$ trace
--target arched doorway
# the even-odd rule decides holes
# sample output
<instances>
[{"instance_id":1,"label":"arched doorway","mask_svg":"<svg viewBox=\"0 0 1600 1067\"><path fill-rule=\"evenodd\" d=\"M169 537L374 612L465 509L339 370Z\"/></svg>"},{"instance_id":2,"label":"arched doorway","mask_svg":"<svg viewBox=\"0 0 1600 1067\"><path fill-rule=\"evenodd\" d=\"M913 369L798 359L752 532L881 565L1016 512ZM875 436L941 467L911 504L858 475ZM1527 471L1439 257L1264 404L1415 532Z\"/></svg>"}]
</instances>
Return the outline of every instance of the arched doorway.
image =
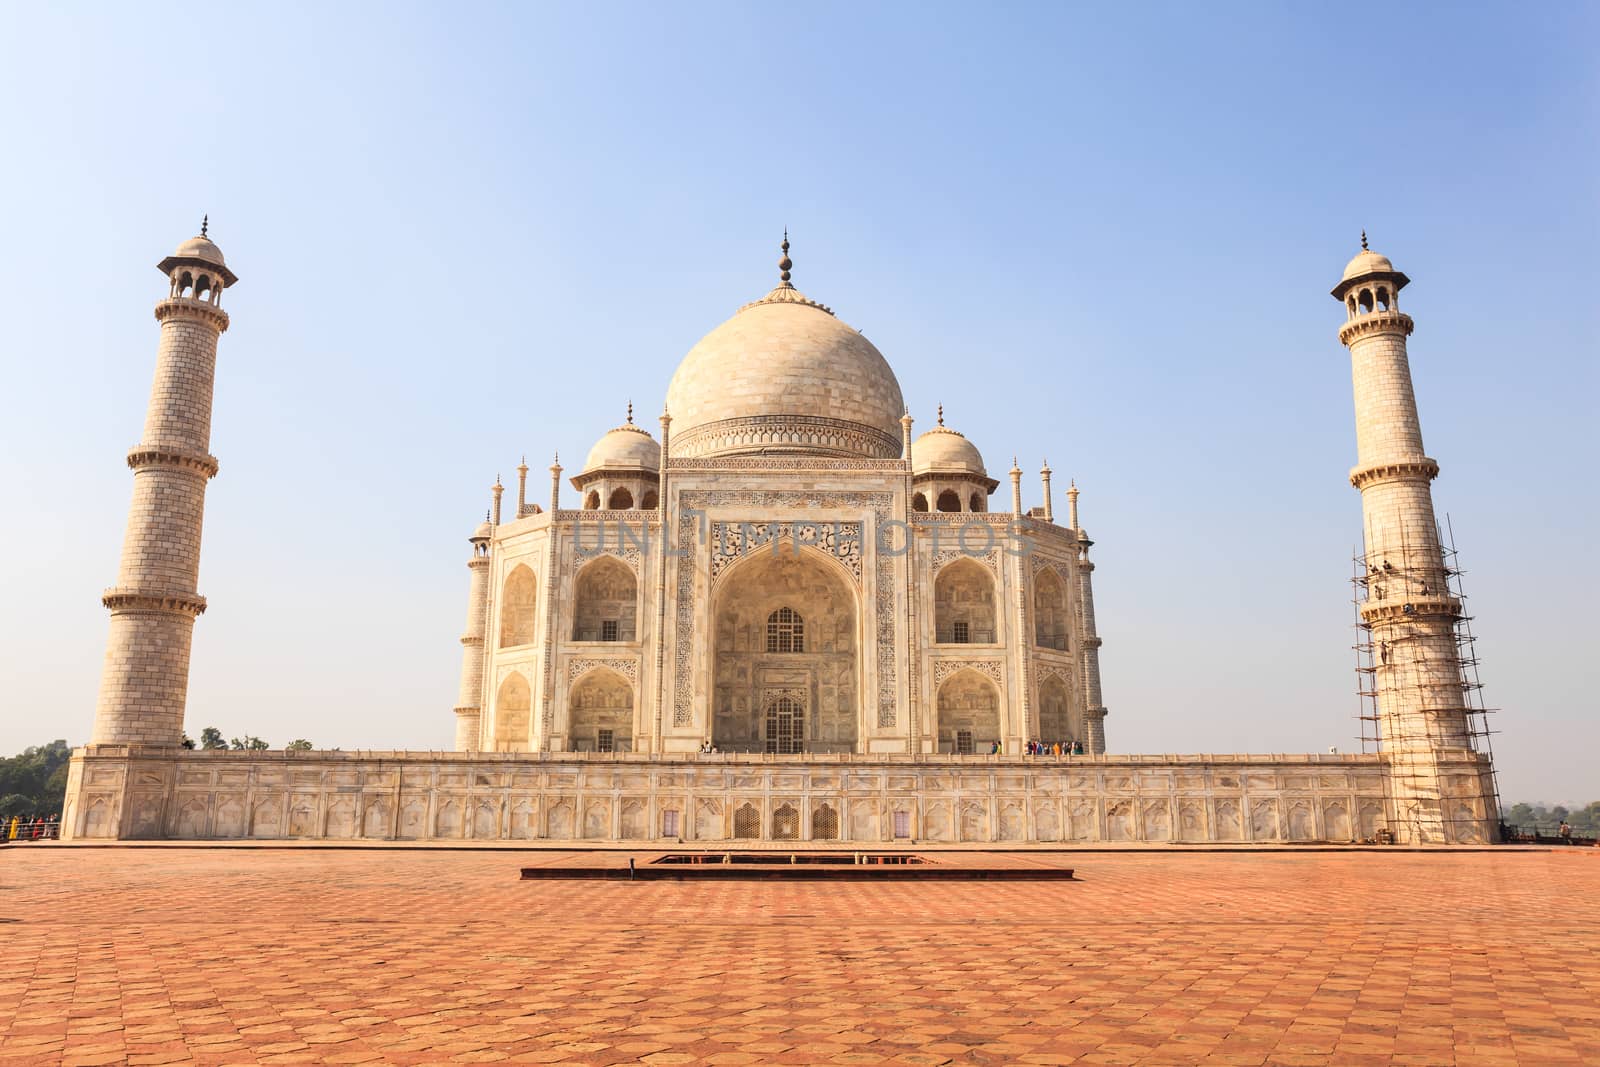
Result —
<instances>
[{"instance_id":1,"label":"arched doorway","mask_svg":"<svg viewBox=\"0 0 1600 1067\"><path fill-rule=\"evenodd\" d=\"M794 753L854 751L859 733L860 688L858 617L855 590L842 566L814 549L786 544L757 546L721 575L713 592L713 690L710 728L712 742L723 751Z\"/></svg>"},{"instance_id":2,"label":"arched doorway","mask_svg":"<svg viewBox=\"0 0 1600 1067\"><path fill-rule=\"evenodd\" d=\"M636 640L637 610L637 583L632 570L615 556L602 555L585 565L578 575L575 585L575 601L572 637L574 641L614 641L631 642Z\"/></svg>"},{"instance_id":3,"label":"arched doorway","mask_svg":"<svg viewBox=\"0 0 1600 1067\"><path fill-rule=\"evenodd\" d=\"M1065 651L1068 647L1067 589L1064 582L1052 568L1045 568L1038 573L1034 580L1035 642L1038 646Z\"/></svg>"},{"instance_id":4,"label":"arched doorway","mask_svg":"<svg viewBox=\"0 0 1600 1067\"><path fill-rule=\"evenodd\" d=\"M976 671L965 668L950 676L939 689L937 700L937 725L938 751L962 754L990 753L995 742L1001 740L998 689L992 681Z\"/></svg>"},{"instance_id":5,"label":"arched doorway","mask_svg":"<svg viewBox=\"0 0 1600 1067\"><path fill-rule=\"evenodd\" d=\"M523 751L530 747L530 725L531 693L529 684L520 672L513 672L505 678L498 690L494 711L494 750L499 751Z\"/></svg>"},{"instance_id":6,"label":"arched doorway","mask_svg":"<svg viewBox=\"0 0 1600 1067\"><path fill-rule=\"evenodd\" d=\"M963 558L949 564L937 573L934 584L936 641L943 644L992 643L996 642L995 586L993 574L987 567L970 558Z\"/></svg>"},{"instance_id":7,"label":"arched doorway","mask_svg":"<svg viewBox=\"0 0 1600 1067\"><path fill-rule=\"evenodd\" d=\"M631 752L634 732L634 694L631 686L623 676L609 669L599 668L582 675L568 693L568 746L572 751L589 752Z\"/></svg>"},{"instance_id":8,"label":"arched doorway","mask_svg":"<svg viewBox=\"0 0 1600 1067\"><path fill-rule=\"evenodd\" d=\"M1037 739L1049 744L1057 742L1066 743L1079 738L1079 732L1072 716L1069 693L1066 683L1060 676L1052 674L1044 678L1039 687L1039 735Z\"/></svg>"}]
</instances>

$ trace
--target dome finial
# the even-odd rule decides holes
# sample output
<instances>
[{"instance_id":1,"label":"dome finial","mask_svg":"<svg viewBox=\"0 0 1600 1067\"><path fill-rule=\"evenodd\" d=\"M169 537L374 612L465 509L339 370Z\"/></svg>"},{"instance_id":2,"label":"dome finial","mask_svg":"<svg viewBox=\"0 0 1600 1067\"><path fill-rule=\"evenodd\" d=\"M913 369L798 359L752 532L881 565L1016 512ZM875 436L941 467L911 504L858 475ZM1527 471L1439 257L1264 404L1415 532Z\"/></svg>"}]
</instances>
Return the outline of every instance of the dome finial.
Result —
<instances>
[{"instance_id":1,"label":"dome finial","mask_svg":"<svg viewBox=\"0 0 1600 1067\"><path fill-rule=\"evenodd\" d=\"M203 220L201 230L201 236L203 237L207 236L209 218L208 213L203 216Z\"/></svg>"},{"instance_id":2,"label":"dome finial","mask_svg":"<svg viewBox=\"0 0 1600 1067\"><path fill-rule=\"evenodd\" d=\"M942 403L937 406L937 426L944 427L944 412Z\"/></svg>"},{"instance_id":3,"label":"dome finial","mask_svg":"<svg viewBox=\"0 0 1600 1067\"><path fill-rule=\"evenodd\" d=\"M627 425L633 425L633 405L631 399L627 402Z\"/></svg>"},{"instance_id":4,"label":"dome finial","mask_svg":"<svg viewBox=\"0 0 1600 1067\"><path fill-rule=\"evenodd\" d=\"M791 271L793 264L788 254L790 246L786 226L783 232L781 247L782 255L779 262L781 285L786 286L790 285Z\"/></svg>"},{"instance_id":5,"label":"dome finial","mask_svg":"<svg viewBox=\"0 0 1600 1067\"><path fill-rule=\"evenodd\" d=\"M1361 231L1361 246L1363 251L1369 251L1368 240L1366 232L1363 227Z\"/></svg>"}]
</instances>

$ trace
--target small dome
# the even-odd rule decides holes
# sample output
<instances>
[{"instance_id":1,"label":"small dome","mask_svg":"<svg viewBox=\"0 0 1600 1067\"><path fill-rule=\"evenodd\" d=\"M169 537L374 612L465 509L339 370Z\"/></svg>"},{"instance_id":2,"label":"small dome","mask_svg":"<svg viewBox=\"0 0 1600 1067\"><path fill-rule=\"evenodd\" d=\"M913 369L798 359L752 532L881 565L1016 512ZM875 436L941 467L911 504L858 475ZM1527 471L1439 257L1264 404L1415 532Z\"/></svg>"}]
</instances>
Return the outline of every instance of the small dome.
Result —
<instances>
[{"instance_id":1,"label":"small dome","mask_svg":"<svg viewBox=\"0 0 1600 1067\"><path fill-rule=\"evenodd\" d=\"M986 470L979 450L960 433L941 425L933 428L918 437L912 445L913 470L915 474L939 472L968 473L987 478Z\"/></svg>"},{"instance_id":2,"label":"small dome","mask_svg":"<svg viewBox=\"0 0 1600 1067\"><path fill-rule=\"evenodd\" d=\"M659 470L661 451L659 444L648 432L630 422L609 431L599 439L590 451L581 472L585 474L600 470L640 470L655 472Z\"/></svg>"},{"instance_id":3,"label":"small dome","mask_svg":"<svg viewBox=\"0 0 1600 1067\"><path fill-rule=\"evenodd\" d=\"M173 254L176 258L190 258L199 259L220 267L225 267L225 261L220 248L207 237L202 235L193 237L182 243Z\"/></svg>"},{"instance_id":4,"label":"small dome","mask_svg":"<svg viewBox=\"0 0 1600 1067\"><path fill-rule=\"evenodd\" d=\"M492 538L493 532L493 527L489 522L485 521L477 526L470 540L486 540Z\"/></svg>"},{"instance_id":5,"label":"small dome","mask_svg":"<svg viewBox=\"0 0 1600 1067\"><path fill-rule=\"evenodd\" d=\"M1341 281L1347 281L1373 273L1394 273L1393 263L1383 255L1365 249L1349 262L1343 272Z\"/></svg>"}]
</instances>

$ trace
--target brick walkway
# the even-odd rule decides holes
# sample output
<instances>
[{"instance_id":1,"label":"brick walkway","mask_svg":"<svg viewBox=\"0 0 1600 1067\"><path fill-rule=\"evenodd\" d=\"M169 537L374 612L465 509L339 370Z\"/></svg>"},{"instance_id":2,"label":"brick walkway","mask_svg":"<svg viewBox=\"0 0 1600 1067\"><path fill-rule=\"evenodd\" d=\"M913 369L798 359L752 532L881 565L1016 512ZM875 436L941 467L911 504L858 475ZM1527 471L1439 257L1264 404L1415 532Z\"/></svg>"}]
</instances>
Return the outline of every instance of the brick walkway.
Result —
<instances>
[{"instance_id":1,"label":"brick walkway","mask_svg":"<svg viewBox=\"0 0 1600 1067\"><path fill-rule=\"evenodd\" d=\"M519 882L530 853L191 849L81 849L47 846L0 850L0 1063L558 1062L741 1063L1563 1064L1600 1062L1600 849L1482 853L1073 854L1079 883L709 883Z\"/></svg>"}]
</instances>

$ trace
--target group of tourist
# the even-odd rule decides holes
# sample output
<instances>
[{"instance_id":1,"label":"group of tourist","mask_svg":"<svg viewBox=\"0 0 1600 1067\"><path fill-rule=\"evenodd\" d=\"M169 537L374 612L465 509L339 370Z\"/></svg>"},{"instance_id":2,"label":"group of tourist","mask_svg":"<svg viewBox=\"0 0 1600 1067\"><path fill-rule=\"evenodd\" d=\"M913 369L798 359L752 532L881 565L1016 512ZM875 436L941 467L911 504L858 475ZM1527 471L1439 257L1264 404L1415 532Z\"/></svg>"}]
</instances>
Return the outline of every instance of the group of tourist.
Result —
<instances>
[{"instance_id":1,"label":"group of tourist","mask_svg":"<svg viewBox=\"0 0 1600 1067\"><path fill-rule=\"evenodd\" d=\"M1082 740L1070 740L1065 741L1049 742L1029 740L1026 745L1026 754L1030 756L1064 756L1081 755L1085 752Z\"/></svg>"},{"instance_id":2,"label":"group of tourist","mask_svg":"<svg viewBox=\"0 0 1600 1067\"><path fill-rule=\"evenodd\" d=\"M57 840L60 836L59 816L52 814L47 816L31 815L24 816L16 815L3 824L5 840L12 841Z\"/></svg>"}]
</instances>

